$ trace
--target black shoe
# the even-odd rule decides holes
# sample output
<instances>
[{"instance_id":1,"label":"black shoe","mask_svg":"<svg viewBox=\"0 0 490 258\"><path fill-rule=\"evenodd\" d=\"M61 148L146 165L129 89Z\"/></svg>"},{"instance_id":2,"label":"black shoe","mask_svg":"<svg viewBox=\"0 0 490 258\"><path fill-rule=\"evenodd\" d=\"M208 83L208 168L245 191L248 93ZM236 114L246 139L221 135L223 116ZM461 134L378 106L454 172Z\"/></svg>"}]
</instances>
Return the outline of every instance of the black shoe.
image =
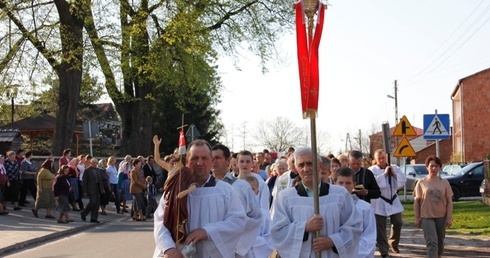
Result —
<instances>
[{"instance_id":1,"label":"black shoe","mask_svg":"<svg viewBox=\"0 0 490 258\"><path fill-rule=\"evenodd\" d=\"M81 215L81 219L84 221L86 221L86 214L85 216L82 212Z\"/></svg>"},{"instance_id":2,"label":"black shoe","mask_svg":"<svg viewBox=\"0 0 490 258\"><path fill-rule=\"evenodd\" d=\"M56 218L55 217L51 215L46 215L45 218L52 219Z\"/></svg>"},{"instance_id":3,"label":"black shoe","mask_svg":"<svg viewBox=\"0 0 490 258\"><path fill-rule=\"evenodd\" d=\"M76 211L81 211L81 210L77 208L74 208L71 210Z\"/></svg>"},{"instance_id":4,"label":"black shoe","mask_svg":"<svg viewBox=\"0 0 490 258\"><path fill-rule=\"evenodd\" d=\"M128 213L128 212L126 209L122 209L123 214L124 213Z\"/></svg>"},{"instance_id":5,"label":"black shoe","mask_svg":"<svg viewBox=\"0 0 490 258\"><path fill-rule=\"evenodd\" d=\"M100 223L100 221L96 220L90 220L91 223Z\"/></svg>"},{"instance_id":6,"label":"black shoe","mask_svg":"<svg viewBox=\"0 0 490 258\"><path fill-rule=\"evenodd\" d=\"M23 209L20 207L14 207L14 210L17 211Z\"/></svg>"},{"instance_id":7,"label":"black shoe","mask_svg":"<svg viewBox=\"0 0 490 258\"><path fill-rule=\"evenodd\" d=\"M0 213L0 217L1 216L9 214L9 212L4 211Z\"/></svg>"},{"instance_id":8,"label":"black shoe","mask_svg":"<svg viewBox=\"0 0 490 258\"><path fill-rule=\"evenodd\" d=\"M392 244L394 243L390 243L389 245L393 252L396 253L400 253L399 248L396 246Z\"/></svg>"},{"instance_id":9,"label":"black shoe","mask_svg":"<svg viewBox=\"0 0 490 258\"><path fill-rule=\"evenodd\" d=\"M125 214L121 211L117 211L117 214Z\"/></svg>"},{"instance_id":10,"label":"black shoe","mask_svg":"<svg viewBox=\"0 0 490 258\"><path fill-rule=\"evenodd\" d=\"M32 212L35 217L38 217L38 211L34 209L31 210Z\"/></svg>"},{"instance_id":11,"label":"black shoe","mask_svg":"<svg viewBox=\"0 0 490 258\"><path fill-rule=\"evenodd\" d=\"M30 201L24 201L24 204L30 204Z\"/></svg>"}]
</instances>

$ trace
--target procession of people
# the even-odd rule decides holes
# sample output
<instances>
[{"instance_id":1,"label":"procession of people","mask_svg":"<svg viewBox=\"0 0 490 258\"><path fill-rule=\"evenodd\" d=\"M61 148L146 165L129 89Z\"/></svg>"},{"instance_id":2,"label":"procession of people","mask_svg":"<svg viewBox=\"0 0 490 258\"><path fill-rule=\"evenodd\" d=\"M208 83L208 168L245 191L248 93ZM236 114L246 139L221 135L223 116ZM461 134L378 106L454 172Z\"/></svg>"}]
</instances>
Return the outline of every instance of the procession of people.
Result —
<instances>
[{"instance_id":1,"label":"procession of people","mask_svg":"<svg viewBox=\"0 0 490 258\"><path fill-rule=\"evenodd\" d=\"M36 169L32 162L32 152L7 152L6 158L0 154L0 215L9 215L7 205L10 201L15 212L27 204L26 195L29 190L34 200L33 216L38 217L41 211L46 219L52 219L60 223L70 223L77 220L73 213L78 212L81 220L100 224L99 215L106 215L106 206L113 202L116 214L130 213L136 223L153 219L155 247L154 257L316 257L317 253L324 257L373 257L377 249L381 257L389 257L389 252L398 253L403 223L401 213L404 209L396 192L405 184L405 176L396 165L387 163L385 152L381 149L374 152L373 167L362 167L362 153L354 150L336 159L332 154L317 157L318 186L313 184L314 154L310 147L289 148L287 154L274 160L263 158L268 151L255 153L245 150L234 153L225 145L219 144L212 146L204 140L195 140L188 145L186 153L173 153L162 158L159 149L161 141L156 135L153 140L154 153L146 158L126 156L116 167L116 156L99 159L84 154L71 159L71 150L66 148L58 162L59 169L55 170L54 159L50 156ZM442 164L439 158L430 155L425 162L430 175L418 184L414 189L416 227L423 227L428 257L441 257L444 250L445 229L452 224L452 192L448 182L438 176ZM319 212L315 214L313 194L316 186L318 191ZM391 230L387 232L387 218L391 224ZM56 206L59 211L58 217L53 213ZM126 205L128 200L132 200L132 208Z\"/></svg>"}]
</instances>

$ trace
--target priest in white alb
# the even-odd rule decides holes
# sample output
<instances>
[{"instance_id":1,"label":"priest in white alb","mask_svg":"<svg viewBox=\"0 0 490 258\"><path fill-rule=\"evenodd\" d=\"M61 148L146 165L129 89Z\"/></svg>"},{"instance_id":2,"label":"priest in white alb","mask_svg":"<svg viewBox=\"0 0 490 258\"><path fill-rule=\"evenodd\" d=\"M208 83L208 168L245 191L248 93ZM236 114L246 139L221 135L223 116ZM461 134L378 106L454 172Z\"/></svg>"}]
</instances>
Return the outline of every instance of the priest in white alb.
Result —
<instances>
[{"instance_id":1,"label":"priest in white alb","mask_svg":"<svg viewBox=\"0 0 490 258\"><path fill-rule=\"evenodd\" d=\"M295 187L284 190L279 193L274 204L275 211L272 221L271 233L273 244L282 258L300 258L315 257L315 252L321 252L322 258L337 257L357 257L362 225L361 217L356 208L352 198L345 188L320 182L318 186L313 186L312 178L313 174L313 156L311 148L304 147L297 149L294 153L295 166L301 180ZM319 187L319 215L314 215L313 187ZM320 236L313 239L315 231L320 231ZM318 156L318 162L322 159Z\"/></svg>"}]
</instances>

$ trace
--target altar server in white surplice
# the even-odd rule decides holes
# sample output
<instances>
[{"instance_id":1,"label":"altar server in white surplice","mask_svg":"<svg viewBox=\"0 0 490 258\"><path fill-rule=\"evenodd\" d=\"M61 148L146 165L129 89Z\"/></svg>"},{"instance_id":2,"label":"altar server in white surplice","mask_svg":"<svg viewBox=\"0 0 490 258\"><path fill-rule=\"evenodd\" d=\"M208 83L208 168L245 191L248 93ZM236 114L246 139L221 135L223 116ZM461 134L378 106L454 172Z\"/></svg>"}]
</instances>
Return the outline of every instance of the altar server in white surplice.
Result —
<instances>
[{"instance_id":1,"label":"altar server in white surplice","mask_svg":"<svg viewBox=\"0 0 490 258\"><path fill-rule=\"evenodd\" d=\"M254 192L248 183L235 177L228 173L231 159L229 148L221 144L217 144L212 147L213 151L212 151L214 160L212 168L213 177L231 185L232 187L238 195L246 213L245 228L243 234L241 235L241 239L236 247L236 258L249 257L247 254L253 253L252 248L254 244L254 239L257 238L262 221L262 213L258 201Z\"/></svg>"},{"instance_id":2,"label":"altar server in white surplice","mask_svg":"<svg viewBox=\"0 0 490 258\"><path fill-rule=\"evenodd\" d=\"M273 244L282 258L300 258L315 257L315 251L321 252L322 258L335 257L357 257L360 237L362 229L362 221L351 196L344 187L332 185L321 182L315 187L319 187L319 193L320 215L314 215L312 174L313 176L313 156L311 148L304 147L297 149L294 153L295 165L301 180L295 187L280 192L274 204L275 212L272 221L271 233ZM318 229L321 235L312 241L314 234ZM319 163L321 158L317 157Z\"/></svg>"},{"instance_id":3,"label":"altar server in white surplice","mask_svg":"<svg viewBox=\"0 0 490 258\"><path fill-rule=\"evenodd\" d=\"M370 203L358 198L354 193L352 197L356 205L356 207L362 217L362 230L361 239L359 243L359 247L358 258L374 258L374 255L376 247L376 222L373 210ZM354 190L356 184L355 177L355 172L351 168L343 167L336 172L334 179L336 185L345 187L349 193L353 193L358 190Z\"/></svg>"},{"instance_id":4,"label":"altar server in white surplice","mask_svg":"<svg viewBox=\"0 0 490 258\"><path fill-rule=\"evenodd\" d=\"M237 165L239 169L239 173L238 178L243 180L243 177L252 175L258 179L259 183L259 195L258 193L257 198L259 205L262 209L269 209L270 199L270 192L262 177L257 174L252 172L253 160L253 155L250 151L244 150L238 153L237 158L238 162Z\"/></svg>"},{"instance_id":5,"label":"altar server in white surplice","mask_svg":"<svg viewBox=\"0 0 490 258\"><path fill-rule=\"evenodd\" d=\"M195 246L195 253L193 257L211 258L220 257L229 258L235 256L235 248L243 233L245 220L246 215L238 196L229 184L215 179L210 173L213 161L211 146L205 141L201 140L197 140L190 143L188 152L186 162L194 178L197 188L187 196L187 203L188 217L186 225L186 239L184 244ZM174 216L174 214L164 214L164 201L162 199L158 208L154 215L154 237L156 245L154 257L183 257L181 253L177 248L169 230L164 226L163 221L166 216Z\"/></svg>"},{"instance_id":6,"label":"altar server in white surplice","mask_svg":"<svg viewBox=\"0 0 490 258\"><path fill-rule=\"evenodd\" d=\"M254 243L251 251L244 257L249 258L256 258L269 257L273 250L274 249L272 243L270 227L271 221L268 210L262 208L262 222L260 226L260 229ZM259 194L259 182L257 178L253 176L247 176L243 178L251 187L256 196Z\"/></svg>"}]
</instances>

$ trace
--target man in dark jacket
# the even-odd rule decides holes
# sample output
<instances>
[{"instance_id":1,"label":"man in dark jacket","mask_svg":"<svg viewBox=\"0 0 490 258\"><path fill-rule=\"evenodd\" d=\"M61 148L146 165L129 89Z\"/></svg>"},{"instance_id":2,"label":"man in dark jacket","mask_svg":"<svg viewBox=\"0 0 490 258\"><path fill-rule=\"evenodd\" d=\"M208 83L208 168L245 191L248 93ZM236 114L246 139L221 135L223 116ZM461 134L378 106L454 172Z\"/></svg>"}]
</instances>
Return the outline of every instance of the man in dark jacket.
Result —
<instances>
[{"instance_id":1,"label":"man in dark jacket","mask_svg":"<svg viewBox=\"0 0 490 258\"><path fill-rule=\"evenodd\" d=\"M349 152L349 167L355 171L355 177L357 185L363 185L363 189L355 192L358 198L370 203L371 199L375 199L380 197L381 193L380 189L378 185L374 176L373 172L366 168L361 167L362 161L362 152L355 150Z\"/></svg>"},{"instance_id":2,"label":"man in dark jacket","mask_svg":"<svg viewBox=\"0 0 490 258\"><path fill-rule=\"evenodd\" d=\"M98 213L100 201L101 194L105 194L104 186L99 174L98 161L96 158L92 158L90 162L90 167L85 170L83 176L83 180L82 180L84 195L89 196L89 202L85 208L81 213L81 219L86 222L86 217L90 212L91 218L90 222L95 223L100 223L98 220Z\"/></svg>"}]
</instances>

